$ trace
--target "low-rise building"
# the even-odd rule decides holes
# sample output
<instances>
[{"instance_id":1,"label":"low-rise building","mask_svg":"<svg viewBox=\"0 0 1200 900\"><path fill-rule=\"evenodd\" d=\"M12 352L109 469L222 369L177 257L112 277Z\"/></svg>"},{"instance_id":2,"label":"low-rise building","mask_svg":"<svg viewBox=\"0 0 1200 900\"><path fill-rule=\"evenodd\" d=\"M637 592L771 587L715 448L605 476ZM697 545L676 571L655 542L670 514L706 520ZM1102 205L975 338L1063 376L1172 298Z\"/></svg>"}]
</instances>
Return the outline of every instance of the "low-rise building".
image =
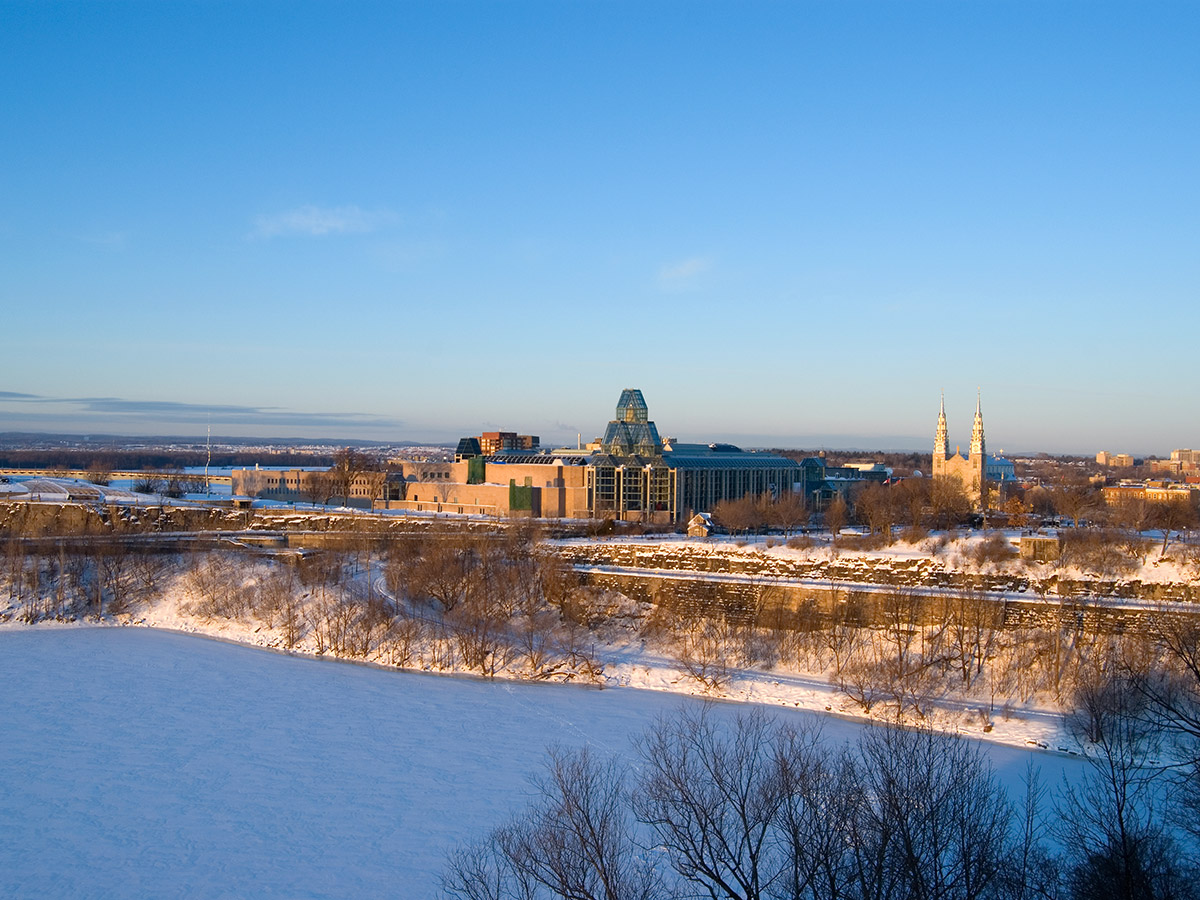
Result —
<instances>
[{"instance_id":1,"label":"low-rise building","mask_svg":"<svg viewBox=\"0 0 1200 900\"><path fill-rule=\"evenodd\" d=\"M271 500L279 502L324 504L335 502L358 508L370 508L377 504L401 498L404 492L400 473L396 471L365 471L354 473L347 479L337 477L332 469L310 468L256 468L250 469L233 469L231 475L231 493L233 497Z\"/></svg>"},{"instance_id":2,"label":"low-rise building","mask_svg":"<svg viewBox=\"0 0 1200 900\"><path fill-rule=\"evenodd\" d=\"M706 538L715 533L716 528L714 523L710 514L706 513L698 513L688 522L687 529L687 533L689 537L701 537Z\"/></svg>"},{"instance_id":3,"label":"low-rise building","mask_svg":"<svg viewBox=\"0 0 1200 900\"><path fill-rule=\"evenodd\" d=\"M538 449L540 445L540 440L538 436L530 435L520 435L514 432L507 432L495 431L493 432L483 432L478 438L481 454L488 455L518 451L530 451Z\"/></svg>"},{"instance_id":4,"label":"low-rise building","mask_svg":"<svg viewBox=\"0 0 1200 900\"><path fill-rule=\"evenodd\" d=\"M1061 538L1056 535L1024 535L1020 537L1019 548L1020 558L1036 562L1052 562L1058 560L1061 555Z\"/></svg>"},{"instance_id":5,"label":"low-rise building","mask_svg":"<svg viewBox=\"0 0 1200 900\"><path fill-rule=\"evenodd\" d=\"M1118 454L1114 454L1107 451L1102 451L1096 454L1096 462L1101 465L1115 467L1131 468L1138 464L1137 460L1130 454L1122 453Z\"/></svg>"},{"instance_id":6,"label":"low-rise building","mask_svg":"<svg viewBox=\"0 0 1200 900\"><path fill-rule=\"evenodd\" d=\"M1107 486L1101 489L1106 505L1113 506L1132 501L1141 500L1152 503L1186 502L1195 504L1200 501L1200 485L1162 481L1152 481L1136 482L1124 481L1116 485Z\"/></svg>"},{"instance_id":7,"label":"low-rise building","mask_svg":"<svg viewBox=\"0 0 1200 900\"><path fill-rule=\"evenodd\" d=\"M1170 459L1166 460L1156 459L1148 462L1151 472L1178 475L1183 473L1187 464L1180 460L1176 459Z\"/></svg>"}]
</instances>

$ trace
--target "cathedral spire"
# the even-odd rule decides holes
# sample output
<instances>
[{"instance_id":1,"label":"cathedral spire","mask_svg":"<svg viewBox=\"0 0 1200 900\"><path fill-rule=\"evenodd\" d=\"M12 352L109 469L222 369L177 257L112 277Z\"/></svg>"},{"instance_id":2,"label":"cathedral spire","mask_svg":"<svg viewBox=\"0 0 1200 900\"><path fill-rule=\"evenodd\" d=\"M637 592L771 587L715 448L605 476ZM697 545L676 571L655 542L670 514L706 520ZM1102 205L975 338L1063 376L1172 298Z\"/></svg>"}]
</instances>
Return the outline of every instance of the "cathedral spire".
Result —
<instances>
[{"instance_id":1,"label":"cathedral spire","mask_svg":"<svg viewBox=\"0 0 1200 900\"><path fill-rule=\"evenodd\" d=\"M986 452L985 446L984 429L981 411L981 401L979 392L977 392L977 403L969 452L971 457L984 457Z\"/></svg>"},{"instance_id":2,"label":"cathedral spire","mask_svg":"<svg viewBox=\"0 0 1200 900\"><path fill-rule=\"evenodd\" d=\"M947 426L944 408L944 390L942 393L941 404L935 436L934 457L935 460L945 460L948 454L948 437Z\"/></svg>"}]
</instances>

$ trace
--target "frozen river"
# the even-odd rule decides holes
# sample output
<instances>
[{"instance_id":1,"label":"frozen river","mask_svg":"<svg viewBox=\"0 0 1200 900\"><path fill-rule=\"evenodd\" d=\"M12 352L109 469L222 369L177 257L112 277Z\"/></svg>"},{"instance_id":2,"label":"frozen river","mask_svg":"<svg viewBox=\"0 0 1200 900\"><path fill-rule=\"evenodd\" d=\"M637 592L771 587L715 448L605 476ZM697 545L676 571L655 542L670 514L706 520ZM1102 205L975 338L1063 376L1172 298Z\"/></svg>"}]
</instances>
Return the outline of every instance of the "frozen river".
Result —
<instances>
[{"instance_id":1,"label":"frozen river","mask_svg":"<svg viewBox=\"0 0 1200 900\"><path fill-rule=\"evenodd\" d=\"M410 674L282 655L188 636L142 629L50 628L0 632L0 897L426 897L434 895L445 855L457 842L479 836L525 803L527 776L537 770L550 743L627 753L630 739L660 715L696 701L656 692L497 682ZM1017 748L988 747L993 762L1005 783L1017 785L1031 753ZM1033 755L1050 785L1079 768L1078 760L1042 753ZM855 740L862 725L822 716L824 734L831 741Z\"/></svg>"}]
</instances>

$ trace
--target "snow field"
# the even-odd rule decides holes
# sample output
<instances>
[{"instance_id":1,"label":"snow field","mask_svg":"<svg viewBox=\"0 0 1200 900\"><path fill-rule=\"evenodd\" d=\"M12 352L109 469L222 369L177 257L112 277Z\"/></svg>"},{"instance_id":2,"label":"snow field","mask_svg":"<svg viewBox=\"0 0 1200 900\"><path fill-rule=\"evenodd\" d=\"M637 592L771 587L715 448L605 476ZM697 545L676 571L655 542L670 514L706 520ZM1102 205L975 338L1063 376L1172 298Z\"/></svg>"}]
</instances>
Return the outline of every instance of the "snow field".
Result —
<instances>
[{"instance_id":1,"label":"snow field","mask_svg":"<svg viewBox=\"0 0 1200 900\"><path fill-rule=\"evenodd\" d=\"M0 895L14 897L433 897L446 853L458 843L476 839L527 802L527 777L538 769L549 744L629 755L629 741L658 717L697 700L656 692L429 676L290 656L145 628L41 628L0 630ZM1017 796L1028 759L1036 761L1048 786L1079 775L1084 765L1078 758L984 744L1001 780ZM864 724L820 715L824 738L833 742L854 741ZM738 704L719 704L718 715L736 715ZM814 713L781 709L781 716L812 717Z\"/></svg>"}]
</instances>

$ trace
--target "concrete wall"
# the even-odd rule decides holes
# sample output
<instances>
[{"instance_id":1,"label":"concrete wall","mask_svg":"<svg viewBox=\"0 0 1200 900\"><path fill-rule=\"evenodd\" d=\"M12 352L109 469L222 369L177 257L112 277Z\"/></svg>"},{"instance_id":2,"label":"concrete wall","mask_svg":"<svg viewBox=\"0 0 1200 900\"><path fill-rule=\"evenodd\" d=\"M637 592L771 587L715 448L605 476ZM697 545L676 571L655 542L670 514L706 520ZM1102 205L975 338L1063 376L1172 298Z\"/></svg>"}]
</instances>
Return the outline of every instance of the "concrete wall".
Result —
<instances>
[{"instance_id":1,"label":"concrete wall","mask_svg":"<svg viewBox=\"0 0 1200 900\"><path fill-rule=\"evenodd\" d=\"M484 483L468 484L469 462L403 465L406 493L403 501L388 503L388 508L418 511L503 516L537 516L545 518L588 518L585 467L553 464L485 463ZM510 484L531 489L532 509L511 509Z\"/></svg>"},{"instance_id":2,"label":"concrete wall","mask_svg":"<svg viewBox=\"0 0 1200 900\"><path fill-rule=\"evenodd\" d=\"M528 516L541 514L536 490L534 510L511 511L509 501L510 492L508 484L468 484L457 482L424 482L407 484L406 500L387 503L387 508L425 512L499 516Z\"/></svg>"}]
</instances>

